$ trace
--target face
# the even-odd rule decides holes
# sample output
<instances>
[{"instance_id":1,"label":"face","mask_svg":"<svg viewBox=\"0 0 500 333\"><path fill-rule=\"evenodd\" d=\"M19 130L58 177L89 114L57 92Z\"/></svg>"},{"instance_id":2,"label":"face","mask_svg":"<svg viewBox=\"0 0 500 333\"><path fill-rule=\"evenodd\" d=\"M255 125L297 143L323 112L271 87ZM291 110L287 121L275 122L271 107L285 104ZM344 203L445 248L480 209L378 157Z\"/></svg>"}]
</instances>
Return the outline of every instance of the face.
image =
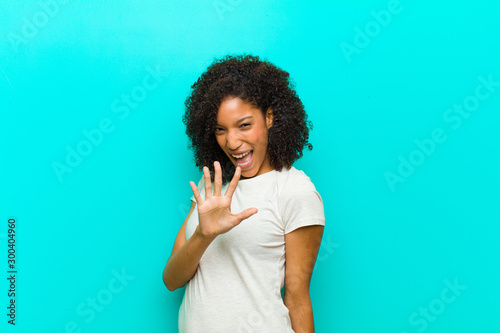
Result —
<instances>
[{"instance_id":1,"label":"face","mask_svg":"<svg viewBox=\"0 0 500 333\"><path fill-rule=\"evenodd\" d=\"M273 170L269 163L267 152L268 140L268 130L272 125L273 114L270 108L265 117L260 109L237 98L228 98L222 101L217 114L217 123L215 131L215 136L219 145L235 166L239 166L242 172L241 174L243 178L251 178Z\"/></svg>"}]
</instances>

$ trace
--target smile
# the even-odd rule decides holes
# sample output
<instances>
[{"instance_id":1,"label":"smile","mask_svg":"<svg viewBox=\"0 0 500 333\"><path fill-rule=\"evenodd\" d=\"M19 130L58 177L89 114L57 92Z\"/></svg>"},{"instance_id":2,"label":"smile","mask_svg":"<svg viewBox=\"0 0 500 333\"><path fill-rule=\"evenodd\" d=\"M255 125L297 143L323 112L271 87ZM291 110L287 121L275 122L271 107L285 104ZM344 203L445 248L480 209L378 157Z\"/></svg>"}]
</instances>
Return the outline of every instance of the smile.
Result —
<instances>
[{"instance_id":1,"label":"smile","mask_svg":"<svg viewBox=\"0 0 500 333\"><path fill-rule=\"evenodd\" d=\"M230 154L234 159L234 161L235 165L240 167L242 170L246 170L252 166L253 158L253 149L238 155L234 154Z\"/></svg>"},{"instance_id":2,"label":"smile","mask_svg":"<svg viewBox=\"0 0 500 333\"><path fill-rule=\"evenodd\" d=\"M251 151L252 150L248 151L240 155L237 155L231 154L235 159L239 159L247 155L251 152Z\"/></svg>"}]
</instances>

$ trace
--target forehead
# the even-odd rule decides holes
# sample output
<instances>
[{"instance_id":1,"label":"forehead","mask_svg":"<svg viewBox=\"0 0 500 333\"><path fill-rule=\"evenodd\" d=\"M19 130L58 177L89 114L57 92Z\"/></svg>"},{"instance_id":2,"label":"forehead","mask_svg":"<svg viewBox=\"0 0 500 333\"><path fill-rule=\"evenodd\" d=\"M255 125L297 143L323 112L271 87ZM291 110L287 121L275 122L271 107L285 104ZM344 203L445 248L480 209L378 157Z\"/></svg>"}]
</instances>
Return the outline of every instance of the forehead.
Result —
<instances>
[{"instance_id":1,"label":"forehead","mask_svg":"<svg viewBox=\"0 0 500 333\"><path fill-rule=\"evenodd\" d=\"M262 117L260 109L253 105L244 101L237 97L232 98L228 98L223 100L220 105L217 114L217 121L219 124L226 123L230 124L236 122L242 118L250 116L256 118Z\"/></svg>"}]
</instances>

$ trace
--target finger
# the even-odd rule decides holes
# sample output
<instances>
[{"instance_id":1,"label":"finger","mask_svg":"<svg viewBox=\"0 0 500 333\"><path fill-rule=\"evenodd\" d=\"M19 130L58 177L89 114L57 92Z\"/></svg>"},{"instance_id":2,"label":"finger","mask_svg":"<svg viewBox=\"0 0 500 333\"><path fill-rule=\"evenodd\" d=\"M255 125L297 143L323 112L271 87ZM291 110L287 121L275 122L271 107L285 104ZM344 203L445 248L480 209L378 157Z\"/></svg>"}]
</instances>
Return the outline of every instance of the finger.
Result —
<instances>
[{"instance_id":1,"label":"finger","mask_svg":"<svg viewBox=\"0 0 500 333\"><path fill-rule=\"evenodd\" d=\"M219 196L221 195L222 181L222 173L220 163L217 161L215 161L214 164L215 175L214 182L214 194L215 196Z\"/></svg>"},{"instance_id":2,"label":"finger","mask_svg":"<svg viewBox=\"0 0 500 333\"><path fill-rule=\"evenodd\" d=\"M236 214L236 218L238 221L238 223L250 217L258 212L257 208L249 208L238 214Z\"/></svg>"},{"instance_id":3,"label":"finger","mask_svg":"<svg viewBox=\"0 0 500 333\"><path fill-rule=\"evenodd\" d=\"M190 181L190 185L197 203L199 205L200 205L204 202L203 201L197 187L193 181Z\"/></svg>"},{"instance_id":4,"label":"finger","mask_svg":"<svg viewBox=\"0 0 500 333\"><path fill-rule=\"evenodd\" d=\"M212 190L211 179L208 167L204 166L203 169L205 185L205 198L209 198L212 197Z\"/></svg>"},{"instance_id":5,"label":"finger","mask_svg":"<svg viewBox=\"0 0 500 333\"><path fill-rule=\"evenodd\" d=\"M234 175L232 179L227 188L225 195L231 198L236 188L241 174L241 170L240 167L237 167Z\"/></svg>"}]
</instances>

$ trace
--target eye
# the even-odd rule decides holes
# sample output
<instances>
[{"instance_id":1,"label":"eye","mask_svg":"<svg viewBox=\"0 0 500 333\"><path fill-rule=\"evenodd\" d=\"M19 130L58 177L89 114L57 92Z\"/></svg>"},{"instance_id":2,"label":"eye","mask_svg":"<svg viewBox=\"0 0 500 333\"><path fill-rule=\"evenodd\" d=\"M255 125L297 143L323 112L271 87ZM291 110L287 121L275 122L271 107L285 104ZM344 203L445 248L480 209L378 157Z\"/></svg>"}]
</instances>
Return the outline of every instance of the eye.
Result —
<instances>
[{"instance_id":1,"label":"eye","mask_svg":"<svg viewBox=\"0 0 500 333\"><path fill-rule=\"evenodd\" d=\"M223 128L217 127L216 127L214 131L216 134L219 134L223 132L224 130Z\"/></svg>"},{"instance_id":2,"label":"eye","mask_svg":"<svg viewBox=\"0 0 500 333\"><path fill-rule=\"evenodd\" d=\"M249 126L252 124L248 123L244 123L240 125L240 128L244 128Z\"/></svg>"}]
</instances>

